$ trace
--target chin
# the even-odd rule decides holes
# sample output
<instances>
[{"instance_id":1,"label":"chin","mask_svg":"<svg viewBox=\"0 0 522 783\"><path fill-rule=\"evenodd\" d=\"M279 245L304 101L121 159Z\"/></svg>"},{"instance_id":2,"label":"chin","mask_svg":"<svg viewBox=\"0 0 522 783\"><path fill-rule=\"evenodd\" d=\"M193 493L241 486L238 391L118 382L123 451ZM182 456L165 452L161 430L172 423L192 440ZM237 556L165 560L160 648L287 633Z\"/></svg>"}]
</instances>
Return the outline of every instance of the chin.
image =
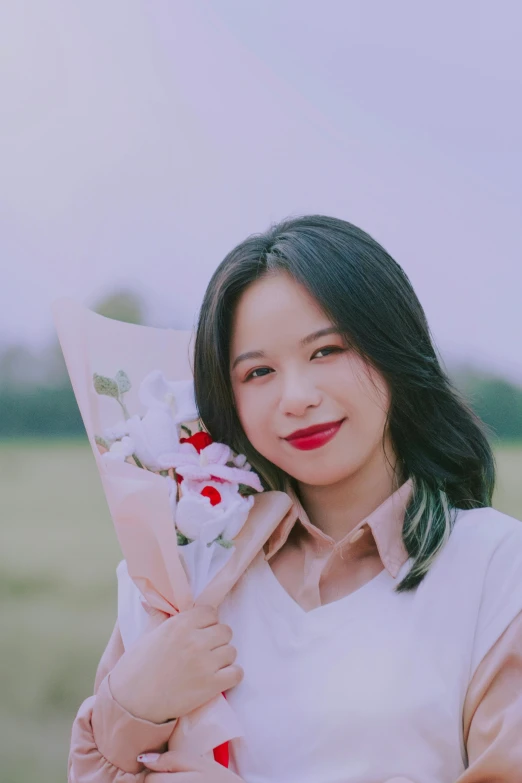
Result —
<instances>
[{"instance_id":1,"label":"chin","mask_svg":"<svg viewBox=\"0 0 522 783\"><path fill-rule=\"evenodd\" d=\"M351 474L345 470L330 470L323 466L315 466L308 470L296 471L293 465L291 470L285 469L287 473L293 477L298 482L311 486L326 486L333 485L346 478Z\"/></svg>"}]
</instances>

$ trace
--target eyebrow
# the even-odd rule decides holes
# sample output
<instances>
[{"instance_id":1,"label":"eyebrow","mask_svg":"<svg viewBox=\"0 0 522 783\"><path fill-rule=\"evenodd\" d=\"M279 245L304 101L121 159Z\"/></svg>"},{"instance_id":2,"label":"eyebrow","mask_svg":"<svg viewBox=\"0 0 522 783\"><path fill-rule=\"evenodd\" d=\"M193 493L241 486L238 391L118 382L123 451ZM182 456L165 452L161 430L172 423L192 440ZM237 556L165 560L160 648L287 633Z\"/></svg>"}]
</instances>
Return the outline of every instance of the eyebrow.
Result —
<instances>
[{"instance_id":1,"label":"eyebrow","mask_svg":"<svg viewBox=\"0 0 522 783\"><path fill-rule=\"evenodd\" d=\"M305 346L322 337L332 334L341 334L340 330L334 326L326 327L312 333L300 340L300 345ZM232 371L241 362L248 359L257 359L265 357L265 352L261 350L256 350L243 353L236 357L232 366Z\"/></svg>"}]
</instances>

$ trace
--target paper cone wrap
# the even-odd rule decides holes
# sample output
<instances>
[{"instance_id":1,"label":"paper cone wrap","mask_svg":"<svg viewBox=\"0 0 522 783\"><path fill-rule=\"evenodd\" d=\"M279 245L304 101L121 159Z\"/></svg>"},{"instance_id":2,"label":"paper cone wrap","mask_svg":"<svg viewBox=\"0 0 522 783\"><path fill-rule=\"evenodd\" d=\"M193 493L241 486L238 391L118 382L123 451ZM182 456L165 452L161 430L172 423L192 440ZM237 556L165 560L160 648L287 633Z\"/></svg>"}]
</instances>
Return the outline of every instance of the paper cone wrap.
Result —
<instances>
[{"instance_id":1,"label":"paper cone wrap","mask_svg":"<svg viewBox=\"0 0 522 783\"><path fill-rule=\"evenodd\" d=\"M127 646L158 623L147 616L135 587L150 606L164 613L163 619L200 604L208 604L217 608L285 516L293 513L292 501L286 493L270 491L257 494L245 524L236 538L231 557L194 601L190 584L180 559L166 480L161 476L128 463L102 459L95 437L114 424L119 412L113 398L97 395L93 385L93 373L113 377L120 368L128 374L133 387L126 394L126 405L131 413L145 414L137 395L140 382L151 371L161 369L170 382L191 379L190 332L132 325L101 316L71 299L65 298L54 301L52 309L55 325L73 388L101 478L108 505L125 562L118 565L119 601L118 615L124 626L122 636ZM237 718L225 698L220 693L213 700L178 720L169 742L169 749L183 749L203 755L242 733Z\"/></svg>"}]
</instances>

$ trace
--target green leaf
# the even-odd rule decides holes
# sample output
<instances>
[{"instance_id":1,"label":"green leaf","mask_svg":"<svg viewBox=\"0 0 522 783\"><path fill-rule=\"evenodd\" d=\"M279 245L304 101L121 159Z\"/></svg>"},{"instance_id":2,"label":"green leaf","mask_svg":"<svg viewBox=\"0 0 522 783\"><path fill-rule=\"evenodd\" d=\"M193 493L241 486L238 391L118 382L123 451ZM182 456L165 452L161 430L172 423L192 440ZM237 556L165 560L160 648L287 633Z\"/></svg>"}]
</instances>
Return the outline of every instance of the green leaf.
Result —
<instances>
[{"instance_id":1,"label":"green leaf","mask_svg":"<svg viewBox=\"0 0 522 783\"><path fill-rule=\"evenodd\" d=\"M183 431L187 433L188 437L191 437L192 435L191 431L186 425L182 424L181 423L180 427Z\"/></svg>"},{"instance_id":2,"label":"green leaf","mask_svg":"<svg viewBox=\"0 0 522 783\"><path fill-rule=\"evenodd\" d=\"M125 393L131 389L131 383L129 378L127 374L123 370L119 370L116 374L115 379L119 390L121 394Z\"/></svg>"},{"instance_id":3,"label":"green leaf","mask_svg":"<svg viewBox=\"0 0 522 783\"><path fill-rule=\"evenodd\" d=\"M257 490L244 484L240 483L238 489L238 491L240 495L245 497L246 496L257 494Z\"/></svg>"},{"instance_id":4,"label":"green leaf","mask_svg":"<svg viewBox=\"0 0 522 783\"><path fill-rule=\"evenodd\" d=\"M188 544L192 542L192 540L183 535L179 530L176 530L177 536L177 544L181 546L183 546Z\"/></svg>"},{"instance_id":5,"label":"green leaf","mask_svg":"<svg viewBox=\"0 0 522 783\"><path fill-rule=\"evenodd\" d=\"M99 395L109 396L117 399L119 396L119 389L116 381L108 377L94 373L93 380L94 388Z\"/></svg>"},{"instance_id":6,"label":"green leaf","mask_svg":"<svg viewBox=\"0 0 522 783\"><path fill-rule=\"evenodd\" d=\"M110 448L109 442L101 436L95 435L95 442L99 445L109 450Z\"/></svg>"}]
</instances>

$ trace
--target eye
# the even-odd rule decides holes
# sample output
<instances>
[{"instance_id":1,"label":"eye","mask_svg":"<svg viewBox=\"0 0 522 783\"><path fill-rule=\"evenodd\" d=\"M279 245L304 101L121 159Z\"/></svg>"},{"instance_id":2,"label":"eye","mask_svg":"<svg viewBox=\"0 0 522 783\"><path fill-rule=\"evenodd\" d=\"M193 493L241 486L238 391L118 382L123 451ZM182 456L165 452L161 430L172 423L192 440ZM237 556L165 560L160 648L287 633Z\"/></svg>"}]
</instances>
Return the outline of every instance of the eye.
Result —
<instances>
[{"instance_id":1,"label":"eye","mask_svg":"<svg viewBox=\"0 0 522 783\"><path fill-rule=\"evenodd\" d=\"M264 367L266 368L258 368L249 373L246 377L245 380L246 381L250 380L252 378L261 377L265 377L264 375L260 376L256 376L253 374L264 370L268 370L269 372L269 368Z\"/></svg>"},{"instance_id":2,"label":"eye","mask_svg":"<svg viewBox=\"0 0 522 783\"><path fill-rule=\"evenodd\" d=\"M338 346L328 346L323 348L322 348L315 352L314 356L321 352L327 351L334 352L341 352L344 350ZM324 357L320 357L318 358L322 358Z\"/></svg>"},{"instance_id":3,"label":"eye","mask_svg":"<svg viewBox=\"0 0 522 783\"><path fill-rule=\"evenodd\" d=\"M258 368L252 371L245 377L245 382L255 378L264 377L270 372L271 372L270 368L264 367L262 368ZM338 353L343 352L344 349L338 346L328 346L323 348L319 349L313 354L312 358L319 353L324 352L329 352ZM261 372L264 370L268 371L262 375L256 376L255 373ZM317 357L320 358L326 358L324 357Z\"/></svg>"}]
</instances>

